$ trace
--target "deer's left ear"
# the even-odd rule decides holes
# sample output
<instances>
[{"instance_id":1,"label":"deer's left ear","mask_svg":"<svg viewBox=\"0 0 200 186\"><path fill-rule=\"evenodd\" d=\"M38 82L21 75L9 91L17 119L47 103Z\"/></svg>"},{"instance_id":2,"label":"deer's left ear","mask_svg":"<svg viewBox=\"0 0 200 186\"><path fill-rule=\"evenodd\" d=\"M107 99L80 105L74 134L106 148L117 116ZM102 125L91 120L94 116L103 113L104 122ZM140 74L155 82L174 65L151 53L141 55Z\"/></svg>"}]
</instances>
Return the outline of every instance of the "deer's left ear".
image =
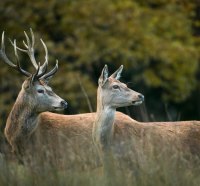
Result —
<instances>
[{"instance_id":1,"label":"deer's left ear","mask_svg":"<svg viewBox=\"0 0 200 186\"><path fill-rule=\"evenodd\" d=\"M107 80L108 78L108 69L107 65L105 65L102 71L101 76L100 76L98 81L99 85L103 86Z\"/></svg>"},{"instance_id":2,"label":"deer's left ear","mask_svg":"<svg viewBox=\"0 0 200 186\"><path fill-rule=\"evenodd\" d=\"M40 79L43 81L44 81L47 85L49 81L54 75L58 70L58 60L56 60L56 64L54 68L50 71L42 76Z\"/></svg>"},{"instance_id":3,"label":"deer's left ear","mask_svg":"<svg viewBox=\"0 0 200 186\"><path fill-rule=\"evenodd\" d=\"M41 79L47 86L49 82L53 76L50 76L44 79L44 78Z\"/></svg>"},{"instance_id":4,"label":"deer's left ear","mask_svg":"<svg viewBox=\"0 0 200 186\"><path fill-rule=\"evenodd\" d=\"M120 79L123 68L123 65L121 65L118 70L115 71L110 77L114 78L118 80Z\"/></svg>"}]
</instances>

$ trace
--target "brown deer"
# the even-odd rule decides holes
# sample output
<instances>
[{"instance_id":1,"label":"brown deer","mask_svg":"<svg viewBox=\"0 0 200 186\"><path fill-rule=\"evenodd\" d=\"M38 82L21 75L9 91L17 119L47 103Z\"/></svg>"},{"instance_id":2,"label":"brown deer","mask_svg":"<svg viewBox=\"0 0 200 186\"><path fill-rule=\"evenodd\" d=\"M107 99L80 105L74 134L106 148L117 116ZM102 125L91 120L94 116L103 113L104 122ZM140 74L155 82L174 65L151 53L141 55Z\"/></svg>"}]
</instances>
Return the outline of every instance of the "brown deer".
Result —
<instances>
[{"instance_id":1,"label":"brown deer","mask_svg":"<svg viewBox=\"0 0 200 186\"><path fill-rule=\"evenodd\" d=\"M122 144L129 142L129 139L135 139L135 143L142 141L147 144L149 137L154 139L156 148L159 143L162 147L165 143L170 146L175 146L182 151L194 153L200 156L200 122L198 121L163 122L151 122L147 123L135 121L126 115L116 111L117 106L118 107L133 105L138 105L142 103L144 99L144 96L130 89L124 84L119 81L119 78L122 70L122 66L112 75L108 79L108 70L105 66L99 79L99 85L97 93L97 113L90 113L74 115L66 115L52 114L47 112L40 115L41 123L40 128L44 137L47 133L53 140L58 133L62 133L64 137L71 138L77 136L77 141L82 142L82 138L93 139L100 152L110 151L110 149L114 148L114 152L121 151L127 153Z\"/></svg>"},{"instance_id":2,"label":"brown deer","mask_svg":"<svg viewBox=\"0 0 200 186\"><path fill-rule=\"evenodd\" d=\"M129 138L133 138L138 144L142 139L144 143L148 143L147 140L151 138L152 142L158 145L159 142L162 145L167 144L178 147L182 151L186 150L186 153L189 149L193 153L200 155L200 121L167 122L154 122L144 123L133 121L124 121L120 122L115 125L114 124L116 108L121 107L133 105L137 105L141 104L144 100L144 96L130 89L123 83L119 81L123 67L122 65L115 73L108 77L108 71L107 66L105 66L99 79L99 84L97 92L97 111L93 127L93 138L96 145L100 153L105 156L107 161L106 164L109 164L110 159L107 159L112 149L116 152L122 151L123 147L119 144L125 144Z\"/></svg>"},{"instance_id":3,"label":"brown deer","mask_svg":"<svg viewBox=\"0 0 200 186\"><path fill-rule=\"evenodd\" d=\"M109 77L108 76L108 69L106 64L99 79L99 84L97 92L97 109L96 118L93 127L93 139L95 143L99 150L106 151L108 151L111 147L111 142L113 138L114 128L114 124L116 108L121 107L123 107L133 105L139 105L144 101L144 97L143 95L128 88L125 84L120 82L119 79L121 77L121 73L123 69L123 68L122 64L121 66L118 70Z\"/></svg>"},{"instance_id":4,"label":"brown deer","mask_svg":"<svg viewBox=\"0 0 200 186\"><path fill-rule=\"evenodd\" d=\"M119 81L119 78L123 68L121 67L109 77L107 68L105 66L99 79L99 84L97 92L97 113L91 113L72 115L66 115L54 114L47 112L41 114L40 120L40 124L38 128L43 136L48 136L52 139L51 144L53 148L56 147L56 152L60 148L58 145L57 136L60 135L65 145L68 147L63 150L69 154L70 146L78 146L78 153L84 154L84 149L89 149L93 145L92 140L102 158L107 157L112 157L107 154L111 154L118 157L128 158L128 149L138 149L142 146L146 149L150 148L152 143L154 148L161 149L164 147L174 148L179 150L182 152L190 153L200 155L200 121L161 122L148 122L150 123L137 122L126 115L116 111L116 108L124 106L137 105L141 104L145 98L140 94L130 89L124 84ZM110 165L110 158L105 158L106 164Z\"/></svg>"},{"instance_id":5,"label":"brown deer","mask_svg":"<svg viewBox=\"0 0 200 186\"><path fill-rule=\"evenodd\" d=\"M14 46L15 56L18 64L14 64L7 56L5 52L4 31L2 34L2 38L0 54L0 58L7 64L24 75L28 77L22 85L22 88L10 113L7 119L6 126L4 132L7 140L11 146L13 151L18 151L24 149L25 144L29 144L29 139L39 126L38 133L42 133L41 134L40 138L46 138L47 136L54 140L52 140L52 143L56 143L56 137L61 133L62 133L69 137L87 130L87 134L91 137L91 127L94 120L95 113L82 114L67 116L68 115L55 114L47 111L55 111L62 110L67 107L67 103L62 99L56 95L48 85L49 81L58 70L58 62L55 66L50 72L47 72L48 60L48 51L46 46L42 39L40 39L45 51L45 61L41 67L36 61L34 51L35 38L33 33L30 28L31 36L31 40L25 31L26 43L24 40L23 43L26 49L19 48L16 44L16 40L10 42ZM30 60L36 71L34 74L29 73L21 68L18 56L17 50L25 53L29 55ZM132 120L131 118L123 114L118 112L117 115L117 121L124 120Z\"/></svg>"},{"instance_id":6,"label":"brown deer","mask_svg":"<svg viewBox=\"0 0 200 186\"><path fill-rule=\"evenodd\" d=\"M120 68L109 77L108 76L108 69L106 64L103 69L100 77L98 83L99 84L97 92L97 108L96 117L94 122L92 134L94 143L96 146L100 157L103 161L104 172L107 177L111 177L114 169L112 149L113 146L118 148L122 148L117 144L117 146L112 144L115 130L114 124L116 109L122 107L133 105L139 105L145 100L143 95L128 88L126 84L120 82L119 79L121 77L121 73L123 69L123 67L121 64ZM122 139L119 141L114 141L120 144Z\"/></svg>"},{"instance_id":7,"label":"brown deer","mask_svg":"<svg viewBox=\"0 0 200 186\"><path fill-rule=\"evenodd\" d=\"M99 109L97 109L97 113L91 113L72 115L64 115L47 112L44 111L52 111L67 107L66 104L62 99L57 100L58 105L53 105L53 102L48 102L48 105L40 103L46 102L47 98L41 100L40 94L48 98L49 92L51 96L51 89L47 85L48 80L53 76L57 69L57 65L53 70L46 74L46 69L48 62L48 55L46 47L43 42L46 53L46 59L44 64L40 67L39 63L37 64L34 56L34 52L33 48L34 44L34 36L32 33L32 43L26 33L27 44L25 43L26 50L20 48L16 46L16 41L12 42L14 46L16 56L17 58L17 50L28 53L32 63L36 69L36 73L32 75L21 68L18 60L16 65L9 60L5 55L4 42L4 33L2 36L2 47L0 51L0 55L3 60L12 67L18 70L29 78L23 83L22 89L10 114L7 121L5 131L6 137L14 150L21 146L22 141L29 142L28 138L34 133L40 132L41 138L50 137L51 139L52 146L59 146L55 137L60 136L64 140L66 144L73 138L76 137L78 142L82 142L84 137L87 142L92 140L92 133L93 125L95 122L95 127L100 126L96 120L99 116ZM189 149L192 153L200 153L200 122L196 121L170 122L159 122L143 123L135 121L128 116L117 111L116 114L114 124L112 123L114 118L112 114L112 121L104 129L107 130L106 137L106 145L102 143L101 135L98 137L100 133L94 132L100 130L93 129L95 136L94 134L94 139L99 145L100 149L109 148L110 144L117 144L121 145L124 139L128 139L130 137L140 140L149 134L153 136L160 143L164 140L168 141L173 144L175 140L178 140L185 149ZM100 101L105 99L110 99L111 101L115 101L109 91L114 91L111 86L117 82L118 86L126 87L118 81L119 75L122 69L116 72L118 76L110 76L107 81L109 86L105 86L107 89L102 92L100 91L102 88L100 84L98 90L98 105L101 105ZM136 102L130 103L131 104L139 104L143 98L139 93ZM107 98L106 94L101 94L104 92L109 93L110 98ZM30 102L25 101L26 97ZM119 106L120 105L116 105L115 108ZM35 100L31 97L32 95ZM102 73L105 74L106 71Z\"/></svg>"},{"instance_id":8,"label":"brown deer","mask_svg":"<svg viewBox=\"0 0 200 186\"><path fill-rule=\"evenodd\" d=\"M37 65L34 55L34 42L31 43L25 31L25 35L27 39L27 43L24 42L25 47L26 45L27 50L22 50L28 54L32 62L36 68L36 72L33 74L24 70L21 68L18 56L17 49L21 49L17 47L15 39L14 42L11 42L14 47L15 55L17 63L15 64L8 58L5 52L4 35L3 31L2 38L2 42L1 46L0 55L1 59L7 64L24 75L28 77L22 85L22 88L12 109L7 119L5 130L4 132L7 139L11 146L13 151L18 151L23 145L21 144L27 143L28 139L38 126L40 113L47 111L53 111L62 110L67 107L67 102L61 98L52 91L51 87L48 86L48 82L53 76L56 72L58 68L58 61L55 66L51 71L47 72L48 60L48 52L46 46L42 40L41 41L44 47L46 54L44 63L41 67L39 62ZM34 40L34 36L31 29L32 36L33 42Z\"/></svg>"}]
</instances>

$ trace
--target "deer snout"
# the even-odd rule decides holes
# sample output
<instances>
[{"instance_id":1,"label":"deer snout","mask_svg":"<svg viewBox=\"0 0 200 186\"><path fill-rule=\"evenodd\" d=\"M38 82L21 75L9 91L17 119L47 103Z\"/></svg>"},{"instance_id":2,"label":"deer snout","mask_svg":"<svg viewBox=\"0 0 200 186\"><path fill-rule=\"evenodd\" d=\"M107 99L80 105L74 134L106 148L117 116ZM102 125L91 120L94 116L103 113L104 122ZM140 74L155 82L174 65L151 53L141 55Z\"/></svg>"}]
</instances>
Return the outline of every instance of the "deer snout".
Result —
<instances>
[{"instance_id":1,"label":"deer snout","mask_svg":"<svg viewBox=\"0 0 200 186\"><path fill-rule=\"evenodd\" d=\"M65 100L62 100L61 103L62 106L65 110L67 108L68 104Z\"/></svg>"},{"instance_id":2,"label":"deer snout","mask_svg":"<svg viewBox=\"0 0 200 186\"><path fill-rule=\"evenodd\" d=\"M132 104L136 106L137 105L139 105L143 103L144 99L144 95L140 94L139 93L136 97L135 95L133 102L132 100Z\"/></svg>"},{"instance_id":3,"label":"deer snout","mask_svg":"<svg viewBox=\"0 0 200 186\"><path fill-rule=\"evenodd\" d=\"M144 100L144 95L140 94L139 93L138 97L143 103Z\"/></svg>"}]
</instances>

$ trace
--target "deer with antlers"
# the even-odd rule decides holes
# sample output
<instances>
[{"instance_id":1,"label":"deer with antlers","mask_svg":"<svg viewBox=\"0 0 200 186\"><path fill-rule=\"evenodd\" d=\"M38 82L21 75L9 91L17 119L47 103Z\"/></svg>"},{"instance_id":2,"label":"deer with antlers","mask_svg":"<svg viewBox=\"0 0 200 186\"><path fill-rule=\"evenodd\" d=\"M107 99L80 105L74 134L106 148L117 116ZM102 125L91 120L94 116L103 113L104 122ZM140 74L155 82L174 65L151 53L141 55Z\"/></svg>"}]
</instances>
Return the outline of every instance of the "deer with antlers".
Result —
<instances>
[{"instance_id":1,"label":"deer with antlers","mask_svg":"<svg viewBox=\"0 0 200 186\"><path fill-rule=\"evenodd\" d=\"M48 86L48 82L53 76L56 72L58 68L58 61L55 66L51 71L47 72L48 60L48 53L47 48L45 44L41 38L41 42L45 50L45 60L44 64L40 67L40 63L37 63L34 55L34 35L31 29L32 40L33 42L31 43L29 38L25 32L27 43L23 42L27 50L19 48L16 44L16 40L10 43L14 46L14 50L17 63L15 64L8 58L5 52L4 35L4 31L2 35L2 40L0 54L1 59L7 64L22 74L28 77L22 85L22 88L12 109L7 119L5 130L5 135L12 148L13 151L17 151L23 146L22 144L28 141L28 137L34 132L38 125L39 121L39 117L40 113L47 111L53 111L62 110L67 107L67 102L61 98L52 91L51 87ZM17 50L27 53L30 59L36 70L35 74L28 72L21 68L18 55Z\"/></svg>"}]
</instances>

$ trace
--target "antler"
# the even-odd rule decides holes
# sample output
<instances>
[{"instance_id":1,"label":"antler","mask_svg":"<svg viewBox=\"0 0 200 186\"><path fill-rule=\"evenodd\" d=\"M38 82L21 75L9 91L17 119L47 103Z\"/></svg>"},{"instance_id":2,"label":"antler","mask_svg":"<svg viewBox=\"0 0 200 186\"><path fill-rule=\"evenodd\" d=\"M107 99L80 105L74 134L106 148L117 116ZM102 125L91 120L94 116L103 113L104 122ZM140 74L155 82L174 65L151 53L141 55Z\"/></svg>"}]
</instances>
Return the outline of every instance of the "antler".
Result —
<instances>
[{"instance_id":1,"label":"antler","mask_svg":"<svg viewBox=\"0 0 200 186\"><path fill-rule=\"evenodd\" d=\"M58 60L56 60L56 64L54 68L43 76L42 77L43 79L47 79L51 77L57 72L58 68Z\"/></svg>"},{"instance_id":2,"label":"antler","mask_svg":"<svg viewBox=\"0 0 200 186\"><path fill-rule=\"evenodd\" d=\"M14 68L19 70L22 73L27 76L32 76L32 82L36 80L37 79L48 79L54 75L57 72L58 68L58 61L56 61L56 65L55 66L52 70L47 73L48 59L48 51L46 46L42 39L40 39L45 51L45 61L41 67L40 64L41 63L37 63L35 57L34 52L35 38L32 29L30 29L31 35L31 41L30 39L25 31L24 32L26 39L26 43L23 39L23 43L26 49L23 49L17 46L16 44L16 40L15 39L12 43L11 39L10 41L14 48L16 59L17 57L17 65L16 65L8 59L5 53L4 36L4 31L2 34L2 44L1 48L0 53L1 58L9 65ZM27 72L20 67L20 65L18 57L17 50L21 51L22 52L27 53L31 61L31 62L36 70L36 73L32 75L31 73Z\"/></svg>"},{"instance_id":3,"label":"antler","mask_svg":"<svg viewBox=\"0 0 200 186\"><path fill-rule=\"evenodd\" d=\"M16 70L23 74L24 75L28 77L31 76L31 73L28 72L22 69L20 65L17 52L16 47L16 43L15 39L13 45L14 46L15 54L15 56L17 60L17 64L15 64L10 60L8 58L5 52L5 47L4 36L4 32L3 30L2 36L1 47L0 52L0 56L4 62L8 64L8 65L12 67Z\"/></svg>"},{"instance_id":4,"label":"antler","mask_svg":"<svg viewBox=\"0 0 200 186\"><path fill-rule=\"evenodd\" d=\"M31 28L30 29L31 37L31 41L30 39L25 31L24 30L24 34L26 38L26 43L23 39L23 43L26 49L23 49L19 47L16 48L22 52L27 53L32 63L36 70L38 69L38 65L35 58L35 50L34 52L35 39L34 34ZM42 74L44 75L46 73L48 64L48 51L46 46L42 39L40 39L41 42L44 48L45 52L45 61L44 63L39 70L38 75ZM10 39L11 44L14 46L14 44Z\"/></svg>"}]
</instances>

